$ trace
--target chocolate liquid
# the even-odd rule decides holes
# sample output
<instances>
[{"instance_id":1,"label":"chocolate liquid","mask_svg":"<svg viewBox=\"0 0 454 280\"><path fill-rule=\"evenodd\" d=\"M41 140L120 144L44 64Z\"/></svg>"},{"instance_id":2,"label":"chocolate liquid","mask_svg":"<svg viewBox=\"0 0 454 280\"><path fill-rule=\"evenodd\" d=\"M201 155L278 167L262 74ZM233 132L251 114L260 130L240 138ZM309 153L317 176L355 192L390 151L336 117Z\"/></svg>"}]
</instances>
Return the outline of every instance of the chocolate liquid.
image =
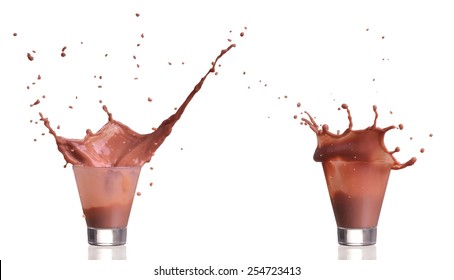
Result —
<instances>
[{"instance_id":1,"label":"chocolate liquid","mask_svg":"<svg viewBox=\"0 0 454 280\"><path fill-rule=\"evenodd\" d=\"M332 205L338 227L350 228L364 228L377 226L383 200L389 176L391 169L398 170L413 165L416 161L415 157L402 164L392 155L399 150L398 146L394 151L388 151L384 143L385 132L398 127L392 126L380 128L375 125L378 117L377 107L373 106L375 117L373 125L361 130L353 130L353 123L350 111L347 105L343 103L342 108L348 112L349 127L341 134L336 134L329 131L328 125L319 126L309 113L305 112L310 119L302 118L302 122L307 125L317 134L317 146L313 157L315 161L322 163Z\"/></svg>"},{"instance_id":2,"label":"chocolate liquid","mask_svg":"<svg viewBox=\"0 0 454 280\"><path fill-rule=\"evenodd\" d=\"M70 139L59 136L51 126L49 120L40 113L40 119L49 130L54 137L56 141L58 149L62 154L67 163L74 165L101 167L128 166L141 166L150 161L155 152L171 132L173 127L181 117L185 109L197 92L201 89L204 82L208 75L215 72L215 66L217 61L236 44L232 44L228 48L221 51L206 74L200 80L176 112L167 119L163 121L159 127L151 133L147 134L140 134L118 121L114 120L111 114L105 105L101 108L108 114L108 121L98 132L94 133L88 130L84 139Z\"/></svg>"},{"instance_id":3,"label":"chocolate liquid","mask_svg":"<svg viewBox=\"0 0 454 280\"><path fill-rule=\"evenodd\" d=\"M94 207L83 209L86 221L88 227L99 228L123 228L127 226L131 209L131 206L118 204L117 204L106 207Z\"/></svg>"}]
</instances>

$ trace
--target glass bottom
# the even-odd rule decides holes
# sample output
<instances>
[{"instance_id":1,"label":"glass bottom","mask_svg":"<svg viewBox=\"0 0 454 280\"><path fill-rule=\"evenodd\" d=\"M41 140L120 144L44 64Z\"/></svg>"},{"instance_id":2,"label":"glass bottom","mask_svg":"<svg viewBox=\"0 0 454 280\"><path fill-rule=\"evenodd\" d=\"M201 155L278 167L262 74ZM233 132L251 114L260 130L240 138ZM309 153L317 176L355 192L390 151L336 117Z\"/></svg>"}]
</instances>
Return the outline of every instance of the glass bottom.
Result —
<instances>
[{"instance_id":1,"label":"glass bottom","mask_svg":"<svg viewBox=\"0 0 454 280\"><path fill-rule=\"evenodd\" d=\"M353 246L367 246L376 244L377 231L377 227L367 228L346 228L338 227L337 234L338 232L338 242L340 245Z\"/></svg>"},{"instance_id":2,"label":"glass bottom","mask_svg":"<svg viewBox=\"0 0 454 280\"><path fill-rule=\"evenodd\" d=\"M126 244L127 228L95 228L87 227L88 242L90 245L101 246L115 246L122 245Z\"/></svg>"}]
</instances>

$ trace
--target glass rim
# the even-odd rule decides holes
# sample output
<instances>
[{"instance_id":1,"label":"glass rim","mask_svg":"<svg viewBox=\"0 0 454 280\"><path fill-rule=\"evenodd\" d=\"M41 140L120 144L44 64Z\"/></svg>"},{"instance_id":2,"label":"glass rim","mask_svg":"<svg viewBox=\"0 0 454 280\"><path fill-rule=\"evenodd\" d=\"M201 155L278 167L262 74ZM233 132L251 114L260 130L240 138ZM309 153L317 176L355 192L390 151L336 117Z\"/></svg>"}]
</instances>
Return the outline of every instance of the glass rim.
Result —
<instances>
[{"instance_id":1,"label":"glass rim","mask_svg":"<svg viewBox=\"0 0 454 280\"><path fill-rule=\"evenodd\" d=\"M72 168L75 169L100 169L98 170L106 169L104 170L111 169L117 170L136 169L140 169L143 167L141 166L103 166L97 167L99 166L92 166L76 165L72 165Z\"/></svg>"},{"instance_id":2,"label":"glass rim","mask_svg":"<svg viewBox=\"0 0 454 280\"><path fill-rule=\"evenodd\" d=\"M356 160L350 160L334 159L330 159L322 162L320 163L331 162L336 162L353 163L371 164L388 164L391 166L394 164L383 160L368 161Z\"/></svg>"}]
</instances>

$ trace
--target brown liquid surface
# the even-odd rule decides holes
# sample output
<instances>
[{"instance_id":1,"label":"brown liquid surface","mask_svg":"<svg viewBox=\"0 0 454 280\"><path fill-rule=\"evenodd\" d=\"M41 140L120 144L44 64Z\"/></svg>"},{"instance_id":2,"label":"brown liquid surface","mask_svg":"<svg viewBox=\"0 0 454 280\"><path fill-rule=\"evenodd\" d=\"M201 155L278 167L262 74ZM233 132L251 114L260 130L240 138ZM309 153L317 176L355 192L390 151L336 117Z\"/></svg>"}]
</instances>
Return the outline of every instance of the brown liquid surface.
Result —
<instances>
[{"instance_id":1,"label":"brown liquid surface","mask_svg":"<svg viewBox=\"0 0 454 280\"><path fill-rule=\"evenodd\" d=\"M398 146L394 151L389 151L384 144L384 137L386 132L397 127L393 126L382 128L376 126L378 115L376 106L372 106L376 116L373 125L361 130L353 130L352 118L348 106L343 103L342 108L346 110L348 115L349 127L341 134L331 133L327 125L319 126L311 115L305 112L310 119L302 118L302 122L308 125L317 134L317 146L313 157L315 161L322 163L331 201L338 227L357 228L375 227L377 225L386 188L391 169L396 170L413 165L416 161L415 157L402 164L392 155L399 150Z\"/></svg>"}]
</instances>

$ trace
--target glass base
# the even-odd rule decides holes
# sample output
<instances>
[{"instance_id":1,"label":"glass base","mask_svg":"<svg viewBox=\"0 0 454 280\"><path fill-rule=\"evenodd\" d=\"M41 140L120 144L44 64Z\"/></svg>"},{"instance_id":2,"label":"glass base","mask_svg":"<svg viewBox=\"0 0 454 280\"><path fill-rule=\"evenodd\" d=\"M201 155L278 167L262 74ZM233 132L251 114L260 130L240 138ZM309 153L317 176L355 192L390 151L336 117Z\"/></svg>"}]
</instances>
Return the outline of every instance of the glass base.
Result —
<instances>
[{"instance_id":1,"label":"glass base","mask_svg":"<svg viewBox=\"0 0 454 280\"><path fill-rule=\"evenodd\" d=\"M95 228L87 227L88 242L90 245L101 246L113 246L122 245L126 244L127 228Z\"/></svg>"},{"instance_id":2,"label":"glass base","mask_svg":"<svg viewBox=\"0 0 454 280\"><path fill-rule=\"evenodd\" d=\"M346 228L338 227L337 234L338 232L338 242L340 245L353 246L367 246L376 244L377 231L377 227L367 228Z\"/></svg>"}]
</instances>

